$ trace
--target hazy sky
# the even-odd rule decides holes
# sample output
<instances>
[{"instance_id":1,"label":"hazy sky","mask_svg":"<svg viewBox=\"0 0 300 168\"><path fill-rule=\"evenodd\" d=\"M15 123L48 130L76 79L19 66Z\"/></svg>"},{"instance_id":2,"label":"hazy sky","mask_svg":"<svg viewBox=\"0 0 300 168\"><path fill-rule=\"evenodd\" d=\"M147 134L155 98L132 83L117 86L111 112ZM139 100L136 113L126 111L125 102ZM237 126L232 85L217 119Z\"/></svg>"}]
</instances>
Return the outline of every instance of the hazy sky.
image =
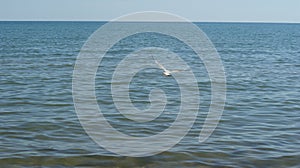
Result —
<instances>
[{"instance_id":1,"label":"hazy sky","mask_svg":"<svg viewBox=\"0 0 300 168\"><path fill-rule=\"evenodd\" d=\"M141 11L159 11L170 12L181 16L193 21L232 21L271 22L300 22L300 0L0 0L0 20L80 20L106 21L129 13Z\"/></svg>"}]
</instances>

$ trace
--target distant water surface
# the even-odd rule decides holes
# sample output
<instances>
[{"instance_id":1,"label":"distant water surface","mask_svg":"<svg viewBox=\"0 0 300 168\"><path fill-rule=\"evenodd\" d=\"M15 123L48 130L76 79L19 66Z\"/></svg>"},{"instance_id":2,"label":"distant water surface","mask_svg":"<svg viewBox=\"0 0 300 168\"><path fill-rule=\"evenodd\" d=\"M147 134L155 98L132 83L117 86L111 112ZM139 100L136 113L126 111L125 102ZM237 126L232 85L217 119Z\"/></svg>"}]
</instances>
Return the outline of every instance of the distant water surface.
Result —
<instances>
[{"instance_id":1,"label":"distant water surface","mask_svg":"<svg viewBox=\"0 0 300 168\"><path fill-rule=\"evenodd\" d=\"M225 68L227 79L227 97L225 110L217 128L210 138L204 143L198 143L198 136L210 102L210 81L201 62L179 42L172 43L172 50L176 52L198 72L201 100L200 113L191 131L180 143L170 150L155 156L141 158L121 157L116 156L95 144L84 131L79 122L74 109L72 97L72 75L76 58L82 46L91 34L105 22L0 22L0 161L0 167L147 167L283 167L300 168L300 24L226 23L196 23L209 37L219 52ZM166 112L155 122L144 125L133 125L130 121L122 119L120 115L110 119L112 125L119 130L132 135L147 136L152 135L164 130L174 121L180 102L180 92L174 79L161 76L160 72L152 69L155 73L150 74L145 71L139 73L143 78L133 78L130 95L138 108L147 108L149 104L148 97L149 91L155 87L163 87L171 103L166 106ZM133 36L127 40L121 41L109 51L100 66L108 71L98 71L96 80L97 88L96 94L98 102L107 117L115 111L109 91L110 85L108 78L117 62L125 56L139 47L157 46L162 47L169 44L170 38L149 33ZM148 82L148 76L155 80Z\"/></svg>"}]
</instances>

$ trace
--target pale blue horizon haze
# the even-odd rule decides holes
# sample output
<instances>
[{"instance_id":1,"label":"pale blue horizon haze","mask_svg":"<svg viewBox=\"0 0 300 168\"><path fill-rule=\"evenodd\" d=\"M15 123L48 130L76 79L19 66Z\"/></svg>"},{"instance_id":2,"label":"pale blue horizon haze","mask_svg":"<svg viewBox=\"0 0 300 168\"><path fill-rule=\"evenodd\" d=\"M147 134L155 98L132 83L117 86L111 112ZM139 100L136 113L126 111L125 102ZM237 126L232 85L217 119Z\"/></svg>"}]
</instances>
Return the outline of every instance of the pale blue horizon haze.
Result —
<instances>
[{"instance_id":1,"label":"pale blue horizon haze","mask_svg":"<svg viewBox=\"0 0 300 168\"><path fill-rule=\"evenodd\" d=\"M267 22L300 23L300 11L299 13L300 4L300 0L292 0L286 1L280 0L268 1L254 0L250 1L232 0L216 1L218 0L190 0L186 1L178 0L142 0L90 0L86 1L82 0L0 0L0 21L108 21L117 17L130 13L145 11L157 11L168 12L182 16L192 21L201 22Z\"/></svg>"}]
</instances>

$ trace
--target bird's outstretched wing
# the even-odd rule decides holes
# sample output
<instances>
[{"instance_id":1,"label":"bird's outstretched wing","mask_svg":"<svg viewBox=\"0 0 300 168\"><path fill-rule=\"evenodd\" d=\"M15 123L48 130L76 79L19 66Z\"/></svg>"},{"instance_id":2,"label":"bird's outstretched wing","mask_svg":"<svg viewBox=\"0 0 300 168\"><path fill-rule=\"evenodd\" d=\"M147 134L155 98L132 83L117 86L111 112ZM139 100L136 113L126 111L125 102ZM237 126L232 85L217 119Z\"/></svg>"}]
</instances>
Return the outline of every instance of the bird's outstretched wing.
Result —
<instances>
[{"instance_id":1,"label":"bird's outstretched wing","mask_svg":"<svg viewBox=\"0 0 300 168\"><path fill-rule=\"evenodd\" d=\"M189 71L191 69L186 69L182 70L175 70L169 71L172 73L180 72L185 71Z\"/></svg>"},{"instance_id":2,"label":"bird's outstretched wing","mask_svg":"<svg viewBox=\"0 0 300 168\"><path fill-rule=\"evenodd\" d=\"M165 71L169 71L162 65L152 56L152 57L157 65L162 69Z\"/></svg>"}]
</instances>

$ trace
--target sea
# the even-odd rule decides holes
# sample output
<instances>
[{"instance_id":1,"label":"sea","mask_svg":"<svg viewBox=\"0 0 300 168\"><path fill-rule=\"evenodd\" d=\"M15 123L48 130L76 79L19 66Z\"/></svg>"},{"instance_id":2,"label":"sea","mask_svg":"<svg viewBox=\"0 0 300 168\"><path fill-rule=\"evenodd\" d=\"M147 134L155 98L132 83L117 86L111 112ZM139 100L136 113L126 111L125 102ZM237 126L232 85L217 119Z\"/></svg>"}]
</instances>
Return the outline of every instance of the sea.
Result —
<instances>
[{"instance_id":1,"label":"sea","mask_svg":"<svg viewBox=\"0 0 300 168\"><path fill-rule=\"evenodd\" d=\"M175 122L181 105L181 90L175 76L164 77L159 67L142 70L133 76L129 86L129 97L135 107L140 110L150 108L149 93L156 87L165 93L167 102L164 110L156 120L138 123L119 114L112 97L111 77L118 64L129 54L144 47L158 47L165 48L179 55L193 70L200 92L198 113L192 127L179 143L167 150L154 155L138 157L119 155L98 144L85 130L75 109L72 88L75 63L84 45L92 34L107 22L25 22L2 21L0 25L0 168L35 168L44 167L48 168L91 167L133 168L137 167L150 168L167 167L178 168L192 167L201 168L223 167L234 168L300 168L300 24L284 23L193 23L204 32L215 48L223 65L226 78L226 99L223 113L216 128L205 142L199 142L199 135L212 102L212 81L202 60L181 41L169 36L150 32L140 33L119 41L107 51L100 63L95 78L95 97L101 111L115 130L131 136L142 137L152 136L163 132ZM111 29L111 33L115 33L119 30ZM107 128L100 128L100 132ZM146 149L151 147L141 146Z\"/></svg>"}]
</instances>

